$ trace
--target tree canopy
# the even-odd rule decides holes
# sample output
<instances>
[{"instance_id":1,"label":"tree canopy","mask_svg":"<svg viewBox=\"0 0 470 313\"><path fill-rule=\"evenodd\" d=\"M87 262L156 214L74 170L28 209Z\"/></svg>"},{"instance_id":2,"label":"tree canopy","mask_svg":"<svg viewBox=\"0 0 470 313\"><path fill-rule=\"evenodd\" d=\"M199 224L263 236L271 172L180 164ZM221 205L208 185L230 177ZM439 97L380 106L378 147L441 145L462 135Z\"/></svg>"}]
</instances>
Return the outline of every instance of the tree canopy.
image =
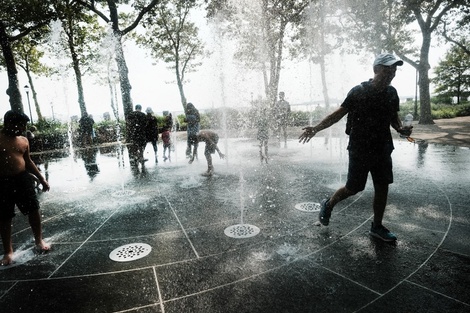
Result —
<instances>
[{"instance_id":1,"label":"tree canopy","mask_svg":"<svg viewBox=\"0 0 470 313\"><path fill-rule=\"evenodd\" d=\"M435 90L437 96L446 97L456 97L456 104L460 104L461 100L470 96L470 56L459 45L455 45L451 49L445 56L444 60L441 60L436 68L434 69L435 77L432 81L436 86ZM466 42L462 40L462 44L466 45Z\"/></svg>"}]
</instances>

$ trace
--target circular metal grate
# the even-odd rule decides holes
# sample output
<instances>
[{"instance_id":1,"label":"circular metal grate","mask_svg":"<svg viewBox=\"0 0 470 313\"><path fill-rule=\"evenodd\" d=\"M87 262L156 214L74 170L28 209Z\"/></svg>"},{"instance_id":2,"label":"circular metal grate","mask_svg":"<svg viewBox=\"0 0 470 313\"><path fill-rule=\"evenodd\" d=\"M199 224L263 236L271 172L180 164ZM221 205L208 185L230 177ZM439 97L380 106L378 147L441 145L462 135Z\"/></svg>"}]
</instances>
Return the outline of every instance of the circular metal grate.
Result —
<instances>
[{"instance_id":1,"label":"circular metal grate","mask_svg":"<svg viewBox=\"0 0 470 313\"><path fill-rule=\"evenodd\" d=\"M227 227L224 231L225 235L229 237L236 238L247 238L255 236L260 232L260 229L256 226L248 224L237 224Z\"/></svg>"},{"instance_id":2,"label":"circular metal grate","mask_svg":"<svg viewBox=\"0 0 470 313\"><path fill-rule=\"evenodd\" d=\"M119 247L112 251L109 255L110 259L117 262L127 262L136 260L144 257L148 255L151 251L151 246L147 244L143 243L132 243Z\"/></svg>"},{"instance_id":3,"label":"circular metal grate","mask_svg":"<svg viewBox=\"0 0 470 313\"><path fill-rule=\"evenodd\" d=\"M316 212L320 211L320 203L312 202L302 202L304 203L299 203L295 205L295 208L298 210L305 212Z\"/></svg>"},{"instance_id":4,"label":"circular metal grate","mask_svg":"<svg viewBox=\"0 0 470 313\"><path fill-rule=\"evenodd\" d=\"M119 190L112 193L113 196L122 198L123 197L133 196L131 195L135 194L135 191L133 190L128 190L122 189L124 190Z\"/></svg>"}]
</instances>

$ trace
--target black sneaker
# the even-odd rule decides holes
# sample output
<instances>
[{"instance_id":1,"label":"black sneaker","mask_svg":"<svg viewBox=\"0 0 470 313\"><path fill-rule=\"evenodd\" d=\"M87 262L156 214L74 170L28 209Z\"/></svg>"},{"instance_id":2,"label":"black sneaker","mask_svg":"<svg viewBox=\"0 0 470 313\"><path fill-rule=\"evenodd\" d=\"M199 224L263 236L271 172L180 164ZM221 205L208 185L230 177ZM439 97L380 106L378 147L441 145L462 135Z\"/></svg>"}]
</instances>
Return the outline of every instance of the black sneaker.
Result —
<instances>
[{"instance_id":1,"label":"black sneaker","mask_svg":"<svg viewBox=\"0 0 470 313\"><path fill-rule=\"evenodd\" d=\"M373 222L372 221L371 229L369 233L372 236L380 239L384 241L389 242L396 241L397 239L396 235L391 232L385 227L382 225L375 227Z\"/></svg>"},{"instance_id":2,"label":"black sneaker","mask_svg":"<svg viewBox=\"0 0 470 313\"><path fill-rule=\"evenodd\" d=\"M320 205L319 220L322 225L327 226L329 225L329 220L331 216L332 209L328 209L327 207L327 203L328 203L330 199L325 199L323 200L322 200Z\"/></svg>"}]
</instances>

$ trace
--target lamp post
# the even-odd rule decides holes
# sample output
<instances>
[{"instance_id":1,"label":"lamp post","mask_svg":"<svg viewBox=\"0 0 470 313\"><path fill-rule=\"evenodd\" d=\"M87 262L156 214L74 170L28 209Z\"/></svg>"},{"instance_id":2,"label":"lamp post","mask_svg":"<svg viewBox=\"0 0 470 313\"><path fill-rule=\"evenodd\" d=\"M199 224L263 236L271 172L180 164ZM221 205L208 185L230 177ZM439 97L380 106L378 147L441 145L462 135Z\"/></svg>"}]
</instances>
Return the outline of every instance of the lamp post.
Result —
<instances>
[{"instance_id":1,"label":"lamp post","mask_svg":"<svg viewBox=\"0 0 470 313\"><path fill-rule=\"evenodd\" d=\"M50 104L51 104L52 119L53 121L55 119L54 114L54 109L52 101Z\"/></svg>"},{"instance_id":2,"label":"lamp post","mask_svg":"<svg viewBox=\"0 0 470 313\"><path fill-rule=\"evenodd\" d=\"M27 85L25 85L24 88L27 95L28 103L29 110L31 123L32 124L34 123L33 120L31 108L29 94L29 86Z\"/></svg>"},{"instance_id":3,"label":"lamp post","mask_svg":"<svg viewBox=\"0 0 470 313\"><path fill-rule=\"evenodd\" d=\"M419 66L419 61L416 61L417 66L416 69L415 87L415 95L414 112L414 116L415 120L417 117L417 113L418 101L417 97L418 93L419 75L419 70L418 72Z\"/></svg>"}]
</instances>

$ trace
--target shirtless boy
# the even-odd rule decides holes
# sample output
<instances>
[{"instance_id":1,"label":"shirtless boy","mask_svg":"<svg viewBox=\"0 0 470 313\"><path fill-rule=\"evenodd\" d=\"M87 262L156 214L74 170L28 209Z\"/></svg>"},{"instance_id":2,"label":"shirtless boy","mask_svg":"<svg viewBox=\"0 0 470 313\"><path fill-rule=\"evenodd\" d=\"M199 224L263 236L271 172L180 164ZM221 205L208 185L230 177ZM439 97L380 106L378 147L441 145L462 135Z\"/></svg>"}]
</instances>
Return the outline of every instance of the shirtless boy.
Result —
<instances>
[{"instance_id":1,"label":"shirtless boy","mask_svg":"<svg viewBox=\"0 0 470 313\"><path fill-rule=\"evenodd\" d=\"M0 133L0 187L1 191L0 198L0 233L3 245L4 255L0 262L1 267L13 263L13 250L11 234L12 232L12 219L15 215L14 211L15 203L23 215L28 215L29 222L32 229L37 250L44 252L50 250L50 245L45 242L42 237L41 217L39 210L39 203L36 196L34 184L30 174L32 174L37 177L44 191L48 191L50 187L48 183L41 174L32 160L31 161L28 139L21 135L25 132L27 123L29 119L25 114L11 110L5 113L4 120L4 126Z\"/></svg>"},{"instance_id":2,"label":"shirtless boy","mask_svg":"<svg viewBox=\"0 0 470 313\"><path fill-rule=\"evenodd\" d=\"M202 141L206 143L204 155L205 155L207 161L208 169L204 176L210 176L213 174L213 170L212 159L211 154L214 154L216 150L222 160L225 156L219 149L217 145L219 137L216 133L212 131L207 130L205 131L201 131L196 134L191 136L189 140L195 143L192 157L190 158L189 165L193 162L197 154L197 147L199 146L196 144Z\"/></svg>"}]
</instances>

